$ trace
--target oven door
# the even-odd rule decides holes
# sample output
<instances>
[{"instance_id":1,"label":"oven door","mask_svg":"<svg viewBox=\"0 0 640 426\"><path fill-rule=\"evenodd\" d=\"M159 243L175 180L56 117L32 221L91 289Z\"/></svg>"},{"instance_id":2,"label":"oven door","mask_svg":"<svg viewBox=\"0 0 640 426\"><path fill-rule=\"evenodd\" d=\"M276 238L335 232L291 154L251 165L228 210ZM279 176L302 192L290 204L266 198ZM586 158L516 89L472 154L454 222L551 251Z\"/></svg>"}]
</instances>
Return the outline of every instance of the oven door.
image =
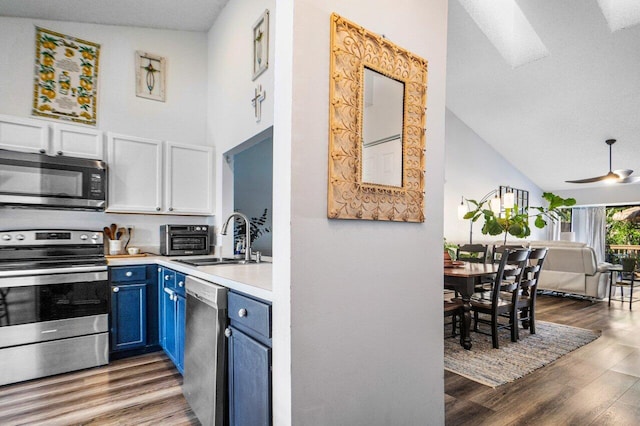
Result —
<instances>
[{"instance_id":1,"label":"oven door","mask_svg":"<svg viewBox=\"0 0 640 426\"><path fill-rule=\"evenodd\" d=\"M184 254L208 254L208 235L189 235L183 234L181 235L170 235L170 248L169 255Z\"/></svg>"},{"instance_id":2,"label":"oven door","mask_svg":"<svg viewBox=\"0 0 640 426\"><path fill-rule=\"evenodd\" d=\"M110 295L107 268L100 270L85 272L73 272L0 277L0 348L30 343L52 340L74 336L108 331L108 316Z\"/></svg>"},{"instance_id":3,"label":"oven door","mask_svg":"<svg viewBox=\"0 0 640 426\"><path fill-rule=\"evenodd\" d=\"M23 153L4 150L0 150L0 204L19 206L34 206L69 209L104 210L106 202L106 191L105 164L100 161L67 157L55 157L39 154Z\"/></svg>"}]
</instances>

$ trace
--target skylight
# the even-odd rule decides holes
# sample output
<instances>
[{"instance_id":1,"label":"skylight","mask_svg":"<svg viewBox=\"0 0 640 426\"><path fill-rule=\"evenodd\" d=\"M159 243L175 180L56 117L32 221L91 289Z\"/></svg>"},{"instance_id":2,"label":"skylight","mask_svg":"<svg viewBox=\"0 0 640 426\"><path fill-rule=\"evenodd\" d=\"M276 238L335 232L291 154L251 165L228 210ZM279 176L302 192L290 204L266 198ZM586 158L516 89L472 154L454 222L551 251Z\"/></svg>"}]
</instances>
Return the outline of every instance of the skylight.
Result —
<instances>
[{"instance_id":1,"label":"skylight","mask_svg":"<svg viewBox=\"0 0 640 426\"><path fill-rule=\"evenodd\" d=\"M548 56L549 52L519 7L514 0L458 0L467 12L508 63L514 68Z\"/></svg>"},{"instance_id":2,"label":"skylight","mask_svg":"<svg viewBox=\"0 0 640 426\"><path fill-rule=\"evenodd\" d=\"M598 4L606 20L611 31L612 32L635 25L640 23L640 2L637 0L598 0Z\"/></svg>"}]
</instances>

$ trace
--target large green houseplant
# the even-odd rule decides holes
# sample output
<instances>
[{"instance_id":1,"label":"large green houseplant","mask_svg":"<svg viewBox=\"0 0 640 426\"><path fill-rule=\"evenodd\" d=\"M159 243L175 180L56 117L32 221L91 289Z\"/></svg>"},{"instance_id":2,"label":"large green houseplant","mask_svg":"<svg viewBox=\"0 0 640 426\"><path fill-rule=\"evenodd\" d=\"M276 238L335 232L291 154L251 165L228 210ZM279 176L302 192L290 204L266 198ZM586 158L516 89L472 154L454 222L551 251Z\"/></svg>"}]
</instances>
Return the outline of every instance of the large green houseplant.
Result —
<instances>
[{"instance_id":1,"label":"large green houseplant","mask_svg":"<svg viewBox=\"0 0 640 426\"><path fill-rule=\"evenodd\" d=\"M506 208L503 214L497 214L488 207L489 200L480 202L469 199L468 202L476 207L466 213L464 218L475 222L483 216L485 222L481 230L482 234L496 236L504 233L504 243L506 244L508 234L518 238L527 238L531 233L529 222L530 218L535 218L534 223L536 227L541 229L545 227L549 220L556 221L566 217L567 211L562 209L565 207L570 207L576 204L576 200L572 198L563 198L548 192L544 192L542 198L548 202L548 206L544 207L528 207L520 210L517 205L512 208Z\"/></svg>"}]
</instances>

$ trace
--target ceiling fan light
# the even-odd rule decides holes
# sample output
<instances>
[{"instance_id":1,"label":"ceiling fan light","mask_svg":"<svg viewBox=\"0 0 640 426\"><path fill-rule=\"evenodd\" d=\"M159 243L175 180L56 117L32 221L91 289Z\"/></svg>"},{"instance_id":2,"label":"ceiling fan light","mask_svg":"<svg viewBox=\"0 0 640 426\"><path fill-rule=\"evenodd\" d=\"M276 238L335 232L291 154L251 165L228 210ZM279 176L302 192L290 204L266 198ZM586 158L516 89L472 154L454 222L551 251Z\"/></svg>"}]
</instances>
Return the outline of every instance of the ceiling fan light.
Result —
<instances>
[{"instance_id":1,"label":"ceiling fan light","mask_svg":"<svg viewBox=\"0 0 640 426\"><path fill-rule=\"evenodd\" d=\"M633 173L633 170L627 169L620 169L612 171L614 172L618 177L623 179L628 177L629 176Z\"/></svg>"}]
</instances>

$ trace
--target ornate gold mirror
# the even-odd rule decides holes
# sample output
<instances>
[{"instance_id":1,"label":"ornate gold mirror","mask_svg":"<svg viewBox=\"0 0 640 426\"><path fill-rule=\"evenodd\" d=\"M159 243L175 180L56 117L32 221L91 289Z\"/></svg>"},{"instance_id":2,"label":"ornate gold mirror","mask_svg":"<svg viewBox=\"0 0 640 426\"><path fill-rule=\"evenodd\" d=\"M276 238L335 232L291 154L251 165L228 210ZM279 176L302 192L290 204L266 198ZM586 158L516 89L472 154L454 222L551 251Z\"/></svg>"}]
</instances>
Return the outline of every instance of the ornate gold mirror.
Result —
<instances>
[{"instance_id":1,"label":"ornate gold mirror","mask_svg":"<svg viewBox=\"0 0 640 426\"><path fill-rule=\"evenodd\" d=\"M397 46L388 40L333 13L331 19L330 127L329 154L328 218L424 222L424 186L427 61Z\"/></svg>"}]
</instances>

